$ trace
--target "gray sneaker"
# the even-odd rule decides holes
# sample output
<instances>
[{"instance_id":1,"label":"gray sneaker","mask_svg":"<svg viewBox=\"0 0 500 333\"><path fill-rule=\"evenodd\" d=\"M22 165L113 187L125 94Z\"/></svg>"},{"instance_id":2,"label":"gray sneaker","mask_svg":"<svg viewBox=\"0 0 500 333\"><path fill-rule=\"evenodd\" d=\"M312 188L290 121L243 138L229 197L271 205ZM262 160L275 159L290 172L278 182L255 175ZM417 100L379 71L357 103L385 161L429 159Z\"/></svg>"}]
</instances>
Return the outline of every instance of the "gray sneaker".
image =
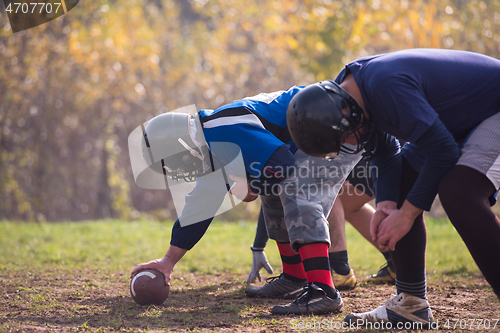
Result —
<instances>
[{"instance_id":1,"label":"gray sneaker","mask_svg":"<svg viewBox=\"0 0 500 333\"><path fill-rule=\"evenodd\" d=\"M399 327L410 328L414 330L428 329L433 322L433 315L427 300L411 295L405 293L401 293L386 301L380 306L374 310L362 313L352 313L345 317L344 322L350 325L354 324L360 326L373 327L373 323L390 323L384 327Z\"/></svg>"},{"instance_id":2,"label":"gray sneaker","mask_svg":"<svg viewBox=\"0 0 500 333\"><path fill-rule=\"evenodd\" d=\"M344 305L341 297L338 291L336 289L337 297L333 299L327 296L323 289L310 282L304 289L301 295L300 295L291 303L284 305L279 305L275 306L271 309L271 313L276 314L296 314L300 315L305 314L319 314L337 312L342 311Z\"/></svg>"},{"instance_id":3,"label":"gray sneaker","mask_svg":"<svg viewBox=\"0 0 500 333\"><path fill-rule=\"evenodd\" d=\"M279 275L281 276L271 277L266 280L267 283L263 286L250 286L246 288L245 292L248 297L278 298L285 299L294 299L302 290L307 284L306 281L298 283L291 280L285 277L284 274Z\"/></svg>"}]
</instances>

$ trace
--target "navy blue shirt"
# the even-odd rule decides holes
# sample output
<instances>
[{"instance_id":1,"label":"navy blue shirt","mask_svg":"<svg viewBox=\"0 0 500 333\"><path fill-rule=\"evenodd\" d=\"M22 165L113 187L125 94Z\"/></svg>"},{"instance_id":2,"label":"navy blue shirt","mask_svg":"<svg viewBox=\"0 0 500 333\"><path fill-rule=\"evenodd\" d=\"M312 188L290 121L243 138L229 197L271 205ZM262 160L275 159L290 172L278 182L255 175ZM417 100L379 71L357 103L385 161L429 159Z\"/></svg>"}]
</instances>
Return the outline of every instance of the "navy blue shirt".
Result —
<instances>
[{"instance_id":1,"label":"navy blue shirt","mask_svg":"<svg viewBox=\"0 0 500 333\"><path fill-rule=\"evenodd\" d=\"M337 77L337 82L341 82L347 74L352 74L360 90L370 120L378 129L416 145L418 150L426 159L419 178L407 198L412 204L428 211L437 192L437 186L441 178L456 162L459 156L458 145L474 127L487 118L500 111L500 61L484 55L462 51L431 49L412 49L358 59L348 64ZM378 186L385 187L378 190L381 194L392 192L386 188L396 186L393 181L383 181L379 178ZM396 200L397 198L387 196L376 200ZM383 177L384 170L379 170L379 177Z\"/></svg>"}]
</instances>

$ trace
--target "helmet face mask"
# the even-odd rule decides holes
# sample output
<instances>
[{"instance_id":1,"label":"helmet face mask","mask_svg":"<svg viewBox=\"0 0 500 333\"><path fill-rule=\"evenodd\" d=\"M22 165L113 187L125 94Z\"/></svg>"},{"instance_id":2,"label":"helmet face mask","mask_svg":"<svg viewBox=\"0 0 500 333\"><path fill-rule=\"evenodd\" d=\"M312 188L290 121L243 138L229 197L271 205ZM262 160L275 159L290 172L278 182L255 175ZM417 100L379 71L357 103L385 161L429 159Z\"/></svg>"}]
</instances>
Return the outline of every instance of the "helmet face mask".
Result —
<instances>
[{"instance_id":1,"label":"helmet face mask","mask_svg":"<svg viewBox=\"0 0 500 333\"><path fill-rule=\"evenodd\" d=\"M191 137L190 122L196 121L192 115L179 113L170 112L155 117L147 124L143 131L142 150L143 156L149 168L158 173L160 173L176 181L183 180L187 182L195 181L202 172L203 164L203 156L199 147L194 143L194 139Z\"/></svg>"},{"instance_id":2,"label":"helmet face mask","mask_svg":"<svg viewBox=\"0 0 500 333\"><path fill-rule=\"evenodd\" d=\"M336 83L332 81L323 81L304 88L292 98L287 111L287 123L291 135L298 148L308 155L332 159L337 157L340 152L351 154L355 154L363 150L373 131L361 108L354 98L350 95ZM355 148L351 148L344 144L350 135L354 135L355 142Z\"/></svg>"},{"instance_id":3,"label":"helmet face mask","mask_svg":"<svg viewBox=\"0 0 500 333\"><path fill-rule=\"evenodd\" d=\"M349 147L344 144L340 146L340 151L347 154L355 154L359 152L364 149L367 143L371 137L373 132L371 128L370 124L364 121L355 128L344 133L340 141L345 142L350 136L354 136L355 143L356 141L355 149Z\"/></svg>"},{"instance_id":4,"label":"helmet face mask","mask_svg":"<svg viewBox=\"0 0 500 333\"><path fill-rule=\"evenodd\" d=\"M177 181L182 179L187 182L191 182L196 180L198 174L202 167L202 160L195 156L191 155L188 151L187 153L181 153L162 160L162 169L164 174L172 179Z\"/></svg>"}]
</instances>

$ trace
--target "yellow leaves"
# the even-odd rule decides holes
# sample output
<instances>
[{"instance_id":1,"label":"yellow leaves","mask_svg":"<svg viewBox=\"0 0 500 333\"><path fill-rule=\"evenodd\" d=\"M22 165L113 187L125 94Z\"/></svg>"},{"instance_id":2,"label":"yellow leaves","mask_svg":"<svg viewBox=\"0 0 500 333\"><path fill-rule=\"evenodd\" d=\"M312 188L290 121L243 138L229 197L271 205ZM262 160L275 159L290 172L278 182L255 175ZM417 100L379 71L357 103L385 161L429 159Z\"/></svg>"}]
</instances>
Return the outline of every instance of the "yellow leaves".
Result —
<instances>
[{"instance_id":1,"label":"yellow leaves","mask_svg":"<svg viewBox=\"0 0 500 333\"><path fill-rule=\"evenodd\" d=\"M141 6L131 6L131 8L129 10L129 15L130 13L129 19L131 20L130 24L131 23L135 21L139 21L134 23L140 23L144 18L144 13Z\"/></svg>"},{"instance_id":2,"label":"yellow leaves","mask_svg":"<svg viewBox=\"0 0 500 333\"><path fill-rule=\"evenodd\" d=\"M90 36L92 37L96 37L100 35L101 35L101 30L99 26L93 26L90 30Z\"/></svg>"},{"instance_id":3,"label":"yellow leaves","mask_svg":"<svg viewBox=\"0 0 500 333\"><path fill-rule=\"evenodd\" d=\"M318 6L313 8L312 13L315 17L316 18L322 20L328 16L328 11L325 7L321 6Z\"/></svg>"},{"instance_id":4,"label":"yellow leaves","mask_svg":"<svg viewBox=\"0 0 500 333\"><path fill-rule=\"evenodd\" d=\"M92 51L92 53L90 55L90 59L94 61L97 61L99 58L99 53L96 51Z\"/></svg>"},{"instance_id":5,"label":"yellow leaves","mask_svg":"<svg viewBox=\"0 0 500 333\"><path fill-rule=\"evenodd\" d=\"M320 53L325 53L326 49L327 51L327 46L321 41L316 41L315 46L315 50Z\"/></svg>"},{"instance_id":6,"label":"yellow leaves","mask_svg":"<svg viewBox=\"0 0 500 333\"><path fill-rule=\"evenodd\" d=\"M364 35L365 26L369 24L371 20L365 8L357 8L357 15L356 20L352 23L350 36L352 36L350 40L347 41L347 47L352 48L355 44L359 44L362 40L360 36Z\"/></svg>"},{"instance_id":7,"label":"yellow leaves","mask_svg":"<svg viewBox=\"0 0 500 333\"><path fill-rule=\"evenodd\" d=\"M160 61L160 59L158 55L156 54L152 54L149 56L149 60L155 65L158 65Z\"/></svg>"},{"instance_id":8,"label":"yellow leaves","mask_svg":"<svg viewBox=\"0 0 500 333\"><path fill-rule=\"evenodd\" d=\"M287 45L288 45L289 49L294 50L298 49L300 46L298 40L291 36L285 36L285 40Z\"/></svg>"},{"instance_id":9,"label":"yellow leaves","mask_svg":"<svg viewBox=\"0 0 500 333\"><path fill-rule=\"evenodd\" d=\"M29 119L31 105L37 105L38 119L57 124L58 130L44 128L45 143L56 155L45 157L48 176L55 174L60 150L70 155L72 151L67 145L83 139L93 147L88 154L88 161L77 161L84 166L70 164L60 168L68 181L77 172L92 180L104 165L108 168L113 210L126 215L130 189L124 180L127 175L121 155L126 147L120 140L125 129L142 122L147 116L193 103L212 108L229 101L262 92L283 89L295 84L311 83L317 80L333 78L344 63L360 56L412 47L449 47L482 51L498 57L500 38L500 4L499 0L456 3L449 0L376 0L357 1L313 0L252 1L236 0L189 1L187 15L176 0L161 0L162 7L138 0L98 1L79 2L79 10L73 11L62 19L27 31L25 35L7 33L3 23L0 27L0 79L5 89L0 94L3 122L17 116L9 128L9 140L20 148L8 163L16 165L26 153L42 154L31 146L33 142L19 135L18 117ZM19 185L30 200L32 190ZM33 127L43 131L27 120L23 130ZM110 154L109 160L102 159L103 148ZM91 182L82 192L88 193L95 184ZM68 189L69 195L78 196L80 192ZM102 124L110 124L103 135ZM106 164L92 163L96 158ZM50 206L44 214L51 217ZM15 198L13 187L9 198ZM118 126L117 114L123 126ZM63 107L55 107L58 100ZM89 201L90 211L95 211ZM8 136L2 127L2 135Z\"/></svg>"},{"instance_id":10,"label":"yellow leaves","mask_svg":"<svg viewBox=\"0 0 500 333\"><path fill-rule=\"evenodd\" d=\"M241 23L242 28L246 31L251 31L254 27L254 26L251 22L247 21L245 21Z\"/></svg>"},{"instance_id":11,"label":"yellow leaves","mask_svg":"<svg viewBox=\"0 0 500 333\"><path fill-rule=\"evenodd\" d=\"M266 30L273 31L280 31L282 28L283 19L278 15L273 15L269 17L264 21L264 27Z\"/></svg>"}]
</instances>

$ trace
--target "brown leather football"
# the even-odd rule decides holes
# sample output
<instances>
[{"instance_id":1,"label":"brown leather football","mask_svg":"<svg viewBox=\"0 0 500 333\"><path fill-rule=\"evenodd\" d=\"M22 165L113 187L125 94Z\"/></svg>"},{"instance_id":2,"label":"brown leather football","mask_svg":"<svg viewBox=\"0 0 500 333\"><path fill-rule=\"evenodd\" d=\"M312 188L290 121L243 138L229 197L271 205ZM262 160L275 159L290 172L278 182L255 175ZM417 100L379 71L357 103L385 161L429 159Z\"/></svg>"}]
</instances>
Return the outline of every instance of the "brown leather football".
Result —
<instances>
[{"instance_id":1,"label":"brown leather football","mask_svg":"<svg viewBox=\"0 0 500 333\"><path fill-rule=\"evenodd\" d=\"M147 269L138 272L132 279L130 285L130 293L135 302L141 305L152 305L150 304L161 305L166 300L169 294L170 286L165 284L165 278L164 274L157 270L153 269Z\"/></svg>"}]
</instances>

